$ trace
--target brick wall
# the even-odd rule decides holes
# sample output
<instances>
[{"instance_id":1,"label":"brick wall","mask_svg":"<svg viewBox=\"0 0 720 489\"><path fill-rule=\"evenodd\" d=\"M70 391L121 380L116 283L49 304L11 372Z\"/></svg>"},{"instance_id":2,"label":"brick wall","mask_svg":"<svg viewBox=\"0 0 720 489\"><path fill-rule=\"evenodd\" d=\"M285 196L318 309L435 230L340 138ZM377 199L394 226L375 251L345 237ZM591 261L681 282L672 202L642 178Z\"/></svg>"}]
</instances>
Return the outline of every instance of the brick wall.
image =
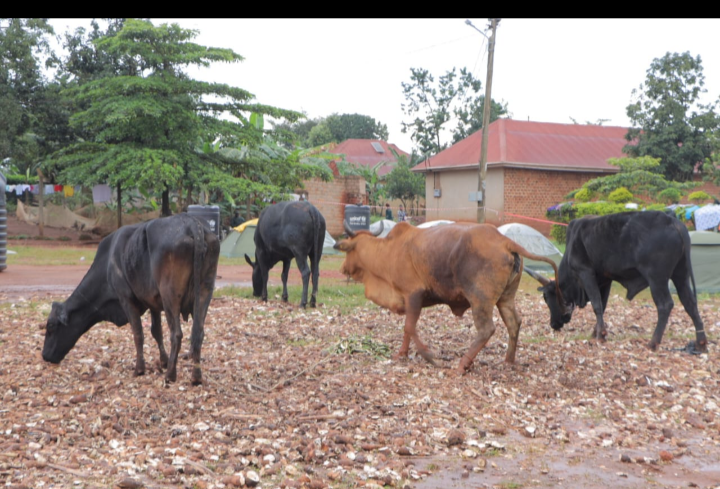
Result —
<instances>
[{"instance_id":1,"label":"brick wall","mask_svg":"<svg viewBox=\"0 0 720 489\"><path fill-rule=\"evenodd\" d=\"M344 233L343 227L344 209L346 204L355 204L359 202L367 204L365 189L365 180L359 176L336 176L333 181L325 182L318 179L303 181L304 189L297 192L305 192L309 201L319 210L326 220L326 227L329 234L335 238Z\"/></svg>"},{"instance_id":2,"label":"brick wall","mask_svg":"<svg viewBox=\"0 0 720 489\"><path fill-rule=\"evenodd\" d=\"M591 179L608 175L604 173L588 173L532 170L512 168L505 168L504 185L504 212L508 213L526 216L539 219L546 219L545 213L547 208L558 203L565 201L565 196L570 192L581 187L586 182ZM551 225L542 223L505 214L503 223L514 222L519 222L529 225L547 235Z\"/></svg>"}]
</instances>

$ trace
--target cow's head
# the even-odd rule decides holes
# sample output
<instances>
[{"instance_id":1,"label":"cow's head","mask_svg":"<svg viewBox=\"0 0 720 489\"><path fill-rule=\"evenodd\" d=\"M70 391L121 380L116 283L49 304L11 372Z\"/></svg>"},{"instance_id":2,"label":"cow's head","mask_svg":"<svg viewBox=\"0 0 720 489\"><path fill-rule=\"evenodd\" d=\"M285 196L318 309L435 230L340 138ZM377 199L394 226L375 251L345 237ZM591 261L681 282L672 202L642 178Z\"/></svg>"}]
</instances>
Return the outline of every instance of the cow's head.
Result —
<instances>
[{"instance_id":1,"label":"cow's head","mask_svg":"<svg viewBox=\"0 0 720 489\"><path fill-rule=\"evenodd\" d=\"M257 254L256 257L256 261L257 262L253 263L249 256L246 254L244 254L247 263L253 268L252 278L253 288L253 297L261 297L263 289L262 278L260 268L257 261Z\"/></svg>"},{"instance_id":2,"label":"cow's head","mask_svg":"<svg viewBox=\"0 0 720 489\"><path fill-rule=\"evenodd\" d=\"M340 272L351 277L357 281L362 281L362 264L358 255L354 252L360 242L364 239L374 239L382 233L384 229L384 225L382 220L378 231L373 233L366 231L354 231L345 220L343 222L345 231L348 237L347 239L338 242L334 245L334 249L345 252L346 257L340 269Z\"/></svg>"},{"instance_id":3,"label":"cow's head","mask_svg":"<svg viewBox=\"0 0 720 489\"><path fill-rule=\"evenodd\" d=\"M51 312L47 320L45 338L42 354L43 360L56 364L61 362L67 354L74 346L79 339L87 330L79 325L74 324L69 320L67 310L64 303L53 302Z\"/></svg>"},{"instance_id":4,"label":"cow's head","mask_svg":"<svg viewBox=\"0 0 720 489\"><path fill-rule=\"evenodd\" d=\"M542 292L545 301L550 311L551 320L551 327L555 330L560 330L566 323L570 322L574 308L573 304L566 304L563 296L555 280L550 280L536 272L525 267L525 272L540 282L542 286L537 289Z\"/></svg>"}]
</instances>

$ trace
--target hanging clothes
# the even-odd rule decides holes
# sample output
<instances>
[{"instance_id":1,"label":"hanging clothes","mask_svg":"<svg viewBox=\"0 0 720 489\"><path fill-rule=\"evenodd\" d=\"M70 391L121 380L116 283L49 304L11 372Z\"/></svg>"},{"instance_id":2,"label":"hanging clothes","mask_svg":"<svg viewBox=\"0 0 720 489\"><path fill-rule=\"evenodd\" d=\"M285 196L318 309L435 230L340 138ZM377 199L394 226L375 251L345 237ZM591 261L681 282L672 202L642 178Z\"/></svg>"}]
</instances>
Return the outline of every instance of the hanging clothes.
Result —
<instances>
[{"instance_id":1,"label":"hanging clothes","mask_svg":"<svg viewBox=\"0 0 720 489\"><path fill-rule=\"evenodd\" d=\"M92 190L93 197L93 201L95 204L100 203L107 202L111 200L112 193L111 189L108 185L104 184L100 184L94 186Z\"/></svg>"},{"instance_id":2,"label":"hanging clothes","mask_svg":"<svg viewBox=\"0 0 720 489\"><path fill-rule=\"evenodd\" d=\"M66 185L62 187L63 191L65 197L72 197L74 194L74 187L69 185Z\"/></svg>"}]
</instances>

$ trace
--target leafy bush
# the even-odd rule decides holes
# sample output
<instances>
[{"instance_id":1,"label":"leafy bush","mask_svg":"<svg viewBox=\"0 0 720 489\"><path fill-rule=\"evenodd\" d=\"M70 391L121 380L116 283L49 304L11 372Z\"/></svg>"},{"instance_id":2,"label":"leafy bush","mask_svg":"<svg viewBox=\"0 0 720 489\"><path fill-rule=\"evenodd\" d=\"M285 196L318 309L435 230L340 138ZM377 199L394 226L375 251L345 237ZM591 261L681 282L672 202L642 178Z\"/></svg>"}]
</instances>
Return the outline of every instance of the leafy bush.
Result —
<instances>
[{"instance_id":1,"label":"leafy bush","mask_svg":"<svg viewBox=\"0 0 720 489\"><path fill-rule=\"evenodd\" d=\"M710 200L712 198L710 195L703 191L698 191L691 193L688 197L688 199L692 202L697 203L695 204L700 203L706 200Z\"/></svg>"},{"instance_id":2,"label":"leafy bush","mask_svg":"<svg viewBox=\"0 0 720 489\"><path fill-rule=\"evenodd\" d=\"M560 243L565 243L567 234L567 226L561 225L553 225L551 228L550 235L554 240Z\"/></svg>"},{"instance_id":3,"label":"leafy bush","mask_svg":"<svg viewBox=\"0 0 720 489\"><path fill-rule=\"evenodd\" d=\"M586 188L582 188L582 189L575 193L574 198L582 202L587 202L590 200L592 196L590 191Z\"/></svg>"},{"instance_id":4,"label":"leafy bush","mask_svg":"<svg viewBox=\"0 0 720 489\"><path fill-rule=\"evenodd\" d=\"M628 189L624 187L620 187L610 193L608 197L611 201L619 204L623 204L629 202L633 199L633 195Z\"/></svg>"},{"instance_id":5,"label":"leafy bush","mask_svg":"<svg viewBox=\"0 0 720 489\"><path fill-rule=\"evenodd\" d=\"M659 200L668 204L676 204L679 202L682 195L678 189L674 188L666 188L657 195Z\"/></svg>"}]
</instances>

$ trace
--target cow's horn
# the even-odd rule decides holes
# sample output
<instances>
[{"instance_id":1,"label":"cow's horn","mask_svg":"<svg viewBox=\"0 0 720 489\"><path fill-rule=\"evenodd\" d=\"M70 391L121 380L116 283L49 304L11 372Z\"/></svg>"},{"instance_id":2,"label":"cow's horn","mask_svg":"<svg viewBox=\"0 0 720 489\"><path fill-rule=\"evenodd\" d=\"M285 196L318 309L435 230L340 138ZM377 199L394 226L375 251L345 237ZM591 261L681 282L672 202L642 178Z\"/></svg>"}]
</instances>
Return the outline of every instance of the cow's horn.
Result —
<instances>
[{"instance_id":1,"label":"cow's horn","mask_svg":"<svg viewBox=\"0 0 720 489\"><path fill-rule=\"evenodd\" d=\"M344 229L347 235L352 238L353 237L355 237L356 233L351 229L347 221L344 218L343 223Z\"/></svg>"},{"instance_id":2,"label":"cow's horn","mask_svg":"<svg viewBox=\"0 0 720 489\"><path fill-rule=\"evenodd\" d=\"M384 229L384 221L381 220L380 223L379 230L376 232L372 233L373 235L377 237L381 235Z\"/></svg>"},{"instance_id":3,"label":"cow's horn","mask_svg":"<svg viewBox=\"0 0 720 489\"><path fill-rule=\"evenodd\" d=\"M532 277L537 280L544 286L550 283L550 280L538 273L526 267L525 266L524 270L526 273Z\"/></svg>"}]
</instances>

